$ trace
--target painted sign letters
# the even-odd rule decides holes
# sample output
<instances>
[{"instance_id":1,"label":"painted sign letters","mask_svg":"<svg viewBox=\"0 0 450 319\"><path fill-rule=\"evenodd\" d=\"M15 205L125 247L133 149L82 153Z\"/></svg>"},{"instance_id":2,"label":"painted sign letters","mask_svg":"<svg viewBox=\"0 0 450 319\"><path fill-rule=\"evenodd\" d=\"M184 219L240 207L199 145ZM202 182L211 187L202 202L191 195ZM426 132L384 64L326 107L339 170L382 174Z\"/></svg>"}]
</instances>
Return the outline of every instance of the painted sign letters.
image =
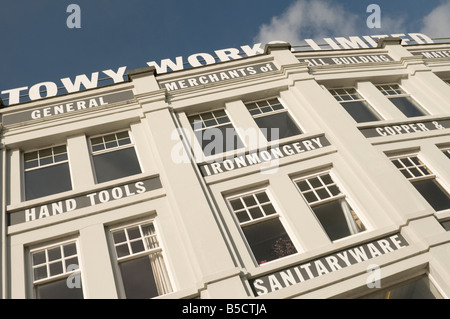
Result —
<instances>
[{"instance_id":1,"label":"painted sign letters","mask_svg":"<svg viewBox=\"0 0 450 319\"><path fill-rule=\"evenodd\" d=\"M159 177L154 177L106 189L102 189L97 191L71 198L63 199L59 201L52 202L34 207L29 207L19 211L9 212L9 225L14 225L66 213L75 211L84 208L98 205L104 203L148 192L162 187Z\"/></svg>"},{"instance_id":2,"label":"painted sign letters","mask_svg":"<svg viewBox=\"0 0 450 319\"><path fill-rule=\"evenodd\" d=\"M400 233L367 243L306 262L250 280L251 287L256 296L264 295L286 287L304 282L311 279L325 275L379 256L387 254L408 246L408 243Z\"/></svg>"}]
</instances>

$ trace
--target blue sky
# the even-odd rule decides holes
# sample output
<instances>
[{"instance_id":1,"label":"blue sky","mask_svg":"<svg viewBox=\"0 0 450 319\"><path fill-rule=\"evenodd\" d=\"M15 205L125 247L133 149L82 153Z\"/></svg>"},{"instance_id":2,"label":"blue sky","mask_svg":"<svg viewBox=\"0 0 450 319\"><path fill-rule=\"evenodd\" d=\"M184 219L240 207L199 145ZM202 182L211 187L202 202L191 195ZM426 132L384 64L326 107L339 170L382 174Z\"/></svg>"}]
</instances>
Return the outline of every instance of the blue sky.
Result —
<instances>
[{"instance_id":1,"label":"blue sky","mask_svg":"<svg viewBox=\"0 0 450 319\"><path fill-rule=\"evenodd\" d=\"M186 58L191 54L203 52L213 54L215 50L231 48L274 40L285 40L296 46L302 39L311 38L378 34L421 32L433 37L450 36L450 0L392 0L388 1L338 0L195 0L191 1L173 0L70 0L0 0L0 32L2 47L0 51L0 91L51 81L60 85L60 79L110 69L116 70L123 65L129 70L145 67L147 62L169 58L174 60L178 55ZM70 14L65 11L71 3L80 5L81 12L81 29L69 29L65 22ZM371 14L366 12L367 6L372 3L381 6L381 29L368 29L366 19Z\"/></svg>"}]
</instances>

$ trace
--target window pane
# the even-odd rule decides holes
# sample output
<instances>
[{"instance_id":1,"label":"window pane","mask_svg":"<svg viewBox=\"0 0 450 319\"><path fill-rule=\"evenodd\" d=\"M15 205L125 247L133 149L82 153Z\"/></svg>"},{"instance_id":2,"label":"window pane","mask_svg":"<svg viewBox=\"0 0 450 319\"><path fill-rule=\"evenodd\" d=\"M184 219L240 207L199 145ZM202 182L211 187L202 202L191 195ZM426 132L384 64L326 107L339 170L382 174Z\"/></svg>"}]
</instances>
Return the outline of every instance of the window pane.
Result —
<instances>
[{"instance_id":1,"label":"window pane","mask_svg":"<svg viewBox=\"0 0 450 319\"><path fill-rule=\"evenodd\" d=\"M255 224L243 228L244 234L258 263L259 264L296 253L297 251L278 218L265 221Z\"/></svg>"},{"instance_id":2,"label":"window pane","mask_svg":"<svg viewBox=\"0 0 450 319\"><path fill-rule=\"evenodd\" d=\"M252 219L256 219L264 216L260 208L258 207L253 208L249 209L250 214L252 217Z\"/></svg>"},{"instance_id":3,"label":"window pane","mask_svg":"<svg viewBox=\"0 0 450 319\"><path fill-rule=\"evenodd\" d=\"M216 119L224 117L228 118L226 114L225 110L216 110L218 111L214 111L213 113L216 118Z\"/></svg>"},{"instance_id":4,"label":"window pane","mask_svg":"<svg viewBox=\"0 0 450 319\"><path fill-rule=\"evenodd\" d=\"M428 202L432 206L434 210L438 211L450 208L450 198L447 192L437 183L435 179L429 179L427 180L411 182L415 187Z\"/></svg>"},{"instance_id":5,"label":"window pane","mask_svg":"<svg viewBox=\"0 0 450 319\"><path fill-rule=\"evenodd\" d=\"M235 211L241 209L245 208L244 207L242 203L240 197L239 199L231 200L230 203L232 207L233 210Z\"/></svg>"},{"instance_id":6,"label":"window pane","mask_svg":"<svg viewBox=\"0 0 450 319\"><path fill-rule=\"evenodd\" d=\"M263 106L259 109L264 113L267 113L272 111L272 108L271 107L267 105L268 106Z\"/></svg>"},{"instance_id":7,"label":"window pane","mask_svg":"<svg viewBox=\"0 0 450 319\"><path fill-rule=\"evenodd\" d=\"M66 265L67 269L65 270L69 271L75 269L71 267L75 266L77 266L79 265L78 262L78 258L76 257L72 257L74 258L70 258L66 260ZM70 270L69 267L70 267L72 268ZM76 267L78 268L80 267Z\"/></svg>"},{"instance_id":8,"label":"window pane","mask_svg":"<svg viewBox=\"0 0 450 319\"><path fill-rule=\"evenodd\" d=\"M47 272L47 268L46 266L42 266L34 269L34 280L37 280L45 278L48 276Z\"/></svg>"},{"instance_id":9,"label":"window pane","mask_svg":"<svg viewBox=\"0 0 450 319\"><path fill-rule=\"evenodd\" d=\"M324 189L319 189L316 191L321 200L325 199L330 197L330 196L327 190L323 188Z\"/></svg>"},{"instance_id":10,"label":"window pane","mask_svg":"<svg viewBox=\"0 0 450 319\"><path fill-rule=\"evenodd\" d=\"M309 180L309 181L312 186L312 187L317 188L323 186L322 182L320 181L318 177L314 177L310 179Z\"/></svg>"},{"instance_id":11,"label":"window pane","mask_svg":"<svg viewBox=\"0 0 450 319\"><path fill-rule=\"evenodd\" d=\"M242 223L250 220L250 218L247 212L248 211L243 211L241 212L237 212L236 215L240 223Z\"/></svg>"},{"instance_id":12,"label":"window pane","mask_svg":"<svg viewBox=\"0 0 450 319\"><path fill-rule=\"evenodd\" d=\"M253 206L257 204L255 198L254 199L253 195L249 195L251 196L247 196L243 198L244 201L246 206L248 207Z\"/></svg>"},{"instance_id":13,"label":"window pane","mask_svg":"<svg viewBox=\"0 0 450 319\"><path fill-rule=\"evenodd\" d=\"M335 196L340 194L340 190L339 189L336 185L333 185L328 188L332 195L333 196Z\"/></svg>"},{"instance_id":14,"label":"window pane","mask_svg":"<svg viewBox=\"0 0 450 319\"><path fill-rule=\"evenodd\" d=\"M426 114L412 101L412 100L407 97L397 97L395 98L390 98L390 101L394 103L400 111L404 113L407 117L411 117L422 116Z\"/></svg>"},{"instance_id":15,"label":"window pane","mask_svg":"<svg viewBox=\"0 0 450 319\"><path fill-rule=\"evenodd\" d=\"M142 237L140 232L139 227L131 227L133 228L128 228L127 231L129 239L134 239Z\"/></svg>"},{"instance_id":16,"label":"window pane","mask_svg":"<svg viewBox=\"0 0 450 319\"><path fill-rule=\"evenodd\" d=\"M113 232L113 235L114 243L120 243L126 241L126 238L124 230L119 231Z\"/></svg>"},{"instance_id":17,"label":"window pane","mask_svg":"<svg viewBox=\"0 0 450 319\"><path fill-rule=\"evenodd\" d=\"M270 201L266 193L267 192L262 192L264 193L260 193L256 194L257 200L258 198L259 203L263 203L268 202Z\"/></svg>"},{"instance_id":18,"label":"window pane","mask_svg":"<svg viewBox=\"0 0 450 319\"><path fill-rule=\"evenodd\" d=\"M38 265L46 262L45 251L40 252L34 253L33 253L32 257L33 261L33 265Z\"/></svg>"},{"instance_id":19,"label":"window pane","mask_svg":"<svg viewBox=\"0 0 450 319\"><path fill-rule=\"evenodd\" d=\"M205 118L204 123L206 127L215 126L217 123L216 119L212 118L210 119L206 119Z\"/></svg>"},{"instance_id":20,"label":"window pane","mask_svg":"<svg viewBox=\"0 0 450 319\"><path fill-rule=\"evenodd\" d=\"M40 158L39 163L40 166L49 165L47 164L51 164L53 163L53 159L50 155L50 157L44 157Z\"/></svg>"},{"instance_id":21,"label":"window pane","mask_svg":"<svg viewBox=\"0 0 450 319\"><path fill-rule=\"evenodd\" d=\"M24 160L27 161L31 161L36 160L38 159L38 155L37 151L32 152L26 153L24 155Z\"/></svg>"},{"instance_id":22,"label":"window pane","mask_svg":"<svg viewBox=\"0 0 450 319\"><path fill-rule=\"evenodd\" d=\"M130 243L133 255L134 254L145 250L145 248L143 244L142 240L138 240Z\"/></svg>"},{"instance_id":23,"label":"window pane","mask_svg":"<svg viewBox=\"0 0 450 319\"><path fill-rule=\"evenodd\" d=\"M392 160L392 161L397 168L403 168L403 166L398 159L394 159L396 160Z\"/></svg>"},{"instance_id":24,"label":"window pane","mask_svg":"<svg viewBox=\"0 0 450 319\"><path fill-rule=\"evenodd\" d=\"M55 147L54 146L53 151L55 155L63 153L66 153L67 152L66 147L66 145L63 145L59 146Z\"/></svg>"},{"instance_id":25,"label":"window pane","mask_svg":"<svg viewBox=\"0 0 450 319\"><path fill-rule=\"evenodd\" d=\"M72 256L77 254L76 245L77 244L74 243L66 245L63 248L65 257Z\"/></svg>"},{"instance_id":26,"label":"window pane","mask_svg":"<svg viewBox=\"0 0 450 319\"><path fill-rule=\"evenodd\" d=\"M130 255L130 252L127 244L124 244L116 246L116 251L118 258Z\"/></svg>"},{"instance_id":27,"label":"window pane","mask_svg":"<svg viewBox=\"0 0 450 319\"><path fill-rule=\"evenodd\" d=\"M254 119L257 124L265 136L268 141L284 138L297 135L302 133L290 116L288 112L283 112L261 117L259 117Z\"/></svg>"},{"instance_id":28,"label":"window pane","mask_svg":"<svg viewBox=\"0 0 450 319\"><path fill-rule=\"evenodd\" d=\"M414 176L405 169L402 169L400 170L403 175L408 179L412 178Z\"/></svg>"},{"instance_id":29,"label":"window pane","mask_svg":"<svg viewBox=\"0 0 450 319\"><path fill-rule=\"evenodd\" d=\"M47 148L49 149L44 149L39 151L39 157L42 158L47 157L51 157L52 155L52 148Z\"/></svg>"},{"instance_id":30,"label":"window pane","mask_svg":"<svg viewBox=\"0 0 450 319\"><path fill-rule=\"evenodd\" d=\"M61 259L61 250L59 246L48 250L48 255L49 261L52 261L57 259Z\"/></svg>"},{"instance_id":31,"label":"window pane","mask_svg":"<svg viewBox=\"0 0 450 319\"><path fill-rule=\"evenodd\" d=\"M268 103L273 107L276 105L280 105L281 107L281 105L280 101L276 98L275 98L268 100Z\"/></svg>"},{"instance_id":32,"label":"window pane","mask_svg":"<svg viewBox=\"0 0 450 319\"><path fill-rule=\"evenodd\" d=\"M112 180L137 174L141 173L141 171L137 156L133 147L124 149L118 150L112 152L96 155L93 158L97 182L100 183Z\"/></svg>"},{"instance_id":33,"label":"window pane","mask_svg":"<svg viewBox=\"0 0 450 319\"><path fill-rule=\"evenodd\" d=\"M271 215L276 213L275 209L272 204L267 204L263 206L262 206L264 211L266 215Z\"/></svg>"},{"instance_id":34,"label":"window pane","mask_svg":"<svg viewBox=\"0 0 450 319\"><path fill-rule=\"evenodd\" d=\"M202 113L201 116L201 117L204 121L214 119L213 113L211 112L204 112L206 113Z\"/></svg>"},{"instance_id":35,"label":"window pane","mask_svg":"<svg viewBox=\"0 0 450 319\"><path fill-rule=\"evenodd\" d=\"M69 279L65 278L60 280L51 282L46 284L38 285L36 288L36 295L38 299L82 299L83 297L82 286L79 287L69 288L66 281Z\"/></svg>"},{"instance_id":36,"label":"window pane","mask_svg":"<svg viewBox=\"0 0 450 319\"><path fill-rule=\"evenodd\" d=\"M49 265L50 272L50 276L53 276L64 273L62 262L56 262Z\"/></svg>"},{"instance_id":37,"label":"window pane","mask_svg":"<svg viewBox=\"0 0 450 319\"><path fill-rule=\"evenodd\" d=\"M64 161L68 159L67 153L63 153L55 155L54 160L55 158L55 162L60 162Z\"/></svg>"},{"instance_id":38,"label":"window pane","mask_svg":"<svg viewBox=\"0 0 450 319\"><path fill-rule=\"evenodd\" d=\"M353 118L356 122L360 123L365 122L378 121L379 119L371 109L369 105L366 102L362 101L354 101L350 102L342 103L341 104L344 108Z\"/></svg>"},{"instance_id":39,"label":"window pane","mask_svg":"<svg viewBox=\"0 0 450 319\"><path fill-rule=\"evenodd\" d=\"M358 227L354 220L355 216L353 212L351 212L348 206L344 200L336 200L331 202L319 205L314 207L313 210L322 225L322 226L329 237L332 241L339 239L364 230L364 228L362 225Z\"/></svg>"},{"instance_id":40,"label":"window pane","mask_svg":"<svg viewBox=\"0 0 450 319\"><path fill-rule=\"evenodd\" d=\"M24 167L25 165L25 169L29 169L35 167L37 167L39 165L38 160L34 160L30 161L26 161Z\"/></svg>"},{"instance_id":41,"label":"window pane","mask_svg":"<svg viewBox=\"0 0 450 319\"><path fill-rule=\"evenodd\" d=\"M297 182L297 184L299 188L302 192L306 191L310 189L310 187L306 181L299 181L301 182Z\"/></svg>"},{"instance_id":42,"label":"window pane","mask_svg":"<svg viewBox=\"0 0 450 319\"><path fill-rule=\"evenodd\" d=\"M319 176L321 177L323 183L327 185L333 184L334 183L329 174L327 174Z\"/></svg>"},{"instance_id":43,"label":"window pane","mask_svg":"<svg viewBox=\"0 0 450 319\"><path fill-rule=\"evenodd\" d=\"M128 131L122 131L124 132L120 132L116 134L117 138L120 139L128 139L129 137Z\"/></svg>"},{"instance_id":44,"label":"window pane","mask_svg":"<svg viewBox=\"0 0 450 319\"><path fill-rule=\"evenodd\" d=\"M152 298L158 296L158 293L149 257L147 256L127 261L119 264L126 296L129 299L143 299Z\"/></svg>"},{"instance_id":45,"label":"window pane","mask_svg":"<svg viewBox=\"0 0 450 319\"><path fill-rule=\"evenodd\" d=\"M55 165L25 172L25 192L26 200L37 198L70 190L72 189L69 167L68 163L63 163Z\"/></svg>"},{"instance_id":46,"label":"window pane","mask_svg":"<svg viewBox=\"0 0 450 319\"><path fill-rule=\"evenodd\" d=\"M308 203L310 203L314 202L318 200L315 194L312 191L310 192L303 193L304 196Z\"/></svg>"}]
</instances>

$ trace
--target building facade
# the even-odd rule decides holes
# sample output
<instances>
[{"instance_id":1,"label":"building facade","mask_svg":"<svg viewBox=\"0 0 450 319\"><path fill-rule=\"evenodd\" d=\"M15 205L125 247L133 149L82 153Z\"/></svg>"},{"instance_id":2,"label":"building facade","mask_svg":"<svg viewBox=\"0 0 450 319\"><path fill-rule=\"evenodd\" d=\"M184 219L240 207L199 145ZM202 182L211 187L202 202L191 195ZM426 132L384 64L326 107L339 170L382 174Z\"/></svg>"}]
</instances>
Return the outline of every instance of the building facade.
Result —
<instances>
[{"instance_id":1,"label":"building facade","mask_svg":"<svg viewBox=\"0 0 450 319\"><path fill-rule=\"evenodd\" d=\"M163 74L150 67L130 71L126 82L1 108L1 210L1 298L97 298L238 299L337 298L446 298L450 297L450 44L401 45L399 38L382 39L376 48L295 52L288 43L267 44L264 54Z\"/></svg>"}]
</instances>

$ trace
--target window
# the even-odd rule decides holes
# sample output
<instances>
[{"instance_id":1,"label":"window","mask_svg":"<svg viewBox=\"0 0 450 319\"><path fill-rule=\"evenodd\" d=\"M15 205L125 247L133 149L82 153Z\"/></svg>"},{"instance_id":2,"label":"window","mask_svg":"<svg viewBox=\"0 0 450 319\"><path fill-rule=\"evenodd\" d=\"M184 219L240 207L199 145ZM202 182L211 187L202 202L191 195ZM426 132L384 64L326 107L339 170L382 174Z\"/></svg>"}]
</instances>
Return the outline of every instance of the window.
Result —
<instances>
[{"instance_id":1,"label":"window","mask_svg":"<svg viewBox=\"0 0 450 319\"><path fill-rule=\"evenodd\" d=\"M388 85L382 85L376 86L384 95L388 97L391 102L407 117L414 117L426 115L425 111L414 101L410 95L403 91L398 84L392 84Z\"/></svg>"},{"instance_id":2,"label":"window","mask_svg":"<svg viewBox=\"0 0 450 319\"><path fill-rule=\"evenodd\" d=\"M247 109L268 141L271 141L297 135L302 133L291 117L288 111L283 106L277 98L259 101L246 104Z\"/></svg>"},{"instance_id":3,"label":"window","mask_svg":"<svg viewBox=\"0 0 450 319\"><path fill-rule=\"evenodd\" d=\"M83 299L83 294L81 282L81 277L77 252L77 245L75 241L71 241L42 248L31 250L32 275L33 279L34 293L35 297L39 299Z\"/></svg>"},{"instance_id":4,"label":"window","mask_svg":"<svg viewBox=\"0 0 450 319\"><path fill-rule=\"evenodd\" d=\"M443 149L442 151L449 159L450 157L450 148L448 149Z\"/></svg>"},{"instance_id":5,"label":"window","mask_svg":"<svg viewBox=\"0 0 450 319\"><path fill-rule=\"evenodd\" d=\"M37 198L70 190L72 189L71 179L66 145L60 145L62 146L57 146L25 153L24 158L25 200L29 200Z\"/></svg>"},{"instance_id":6,"label":"window","mask_svg":"<svg viewBox=\"0 0 450 319\"><path fill-rule=\"evenodd\" d=\"M446 231L450 231L450 220L446 220L448 221L443 221L441 224Z\"/></svg>"},{"instance_id":7,"label":"window","mask_svg":"<svg viewBox=\"0 0 450 319\"><path fill-rule=\"evenodd\" d=\"M425 276L420 277L385 289L378 289L373 293L365 296L360 299L441 299L443 298L437 289L433 284L429 278Z\"/></svg>"},{"instance_id":8,"label":"window","mask_svg":"<svg viewBox=\"0 0 450 319\"><path fill-rule=\"evenodd\" d=\"M329 172L325 172L305 178L294 180L296 185L318 220L329 237L332 241L364 231L365 227L347 201L345 196L340 190L332 178Z\"/></svg>"},{"instance_id":9,"label":"window","mask_svg":"<svg viewBox=\"0 0 450 319\"><path fill-rule=\"evenodd\" d=\"M380 120L380 118L372 108L360 95L354 88L343 88L341 89L333 89L329 90L330 92L335 98L353 118L357 123L376 121Z\"/></svg>"},{"instance_id":10,"label":"window","mask_svg":"<svg viewBox=\"0 0 450 319\"><path fill-rule=\"evenodd\" d=\"M95 173L97 183L100 183L141 173L141 169L139 163L134 146L129 135L129 131L123 131L102 136L90 138L91 149Z\"/></svg>"},{"instance_id":11,"label":"window","mask_svg":"<svg viewBox=\"0 0 450 319\"><path fill-rule=\"evenodd\" d=\"M224 109L203 113L187 117L200 144L205 155L208 156L244 147Z\"/></svg>"},{"instance_id":12,"label":"window","mask_svg":"<svg viewBox=\"0 0 450 319\"><path fill-rule=\"evenodd\" d=\"M409 156L394 157L390 159L393 163L413 185L436 211L438 211L450 208L450 198L448 192L437 182L436 177L423 162L419 159L417 155L411 155Z\"/></svg>"},{"instance_id":13,"label":"window","mask_svg":"<svg viewBox=\"0 0 450 319\"><path fill-rule=\"evenodd\" d=\"M125 295L129 299L142 299L151 298L171 292L172 288L166 268L162 251L158 240L153 222L131 225L124 228L111 229L112 237Z\"/></svg>"},{"instance_id":14,"label":"window","mask_svg":"<svg viewBox=\"0 0 450 319\"><path fill-rule=\"evenodd\" d=\"M296 248L284 228L277 212L265 190L261 190L250 193L228 198L228 202L240 226L254 257L259 265L297 252Z\"/></svg>"}]
</instances>

